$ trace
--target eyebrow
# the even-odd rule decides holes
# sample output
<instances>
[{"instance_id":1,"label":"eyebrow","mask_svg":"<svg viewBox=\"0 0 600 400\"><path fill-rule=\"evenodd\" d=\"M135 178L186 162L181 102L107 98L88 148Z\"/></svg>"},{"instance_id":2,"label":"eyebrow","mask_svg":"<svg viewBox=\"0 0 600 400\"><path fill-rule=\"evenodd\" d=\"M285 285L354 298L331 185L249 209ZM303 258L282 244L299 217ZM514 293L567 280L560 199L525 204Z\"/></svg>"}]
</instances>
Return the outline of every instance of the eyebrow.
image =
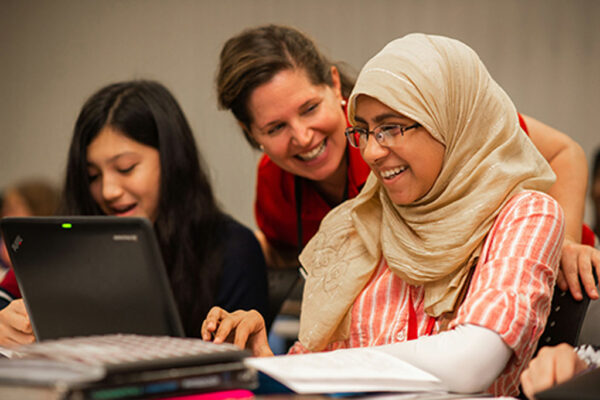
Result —
<instances>
[{"instance_id":1,"label":"eyebrow","mask_svg":"<svg viewBox=\"0 0 600 400\"><path fill-rule=\"evenodd\" d=\"M257 128L261 131L265 131L272 127L284 121L277 119L279 120L274 120L267 123L263 126Z\"/></svg>"}]
</instances>

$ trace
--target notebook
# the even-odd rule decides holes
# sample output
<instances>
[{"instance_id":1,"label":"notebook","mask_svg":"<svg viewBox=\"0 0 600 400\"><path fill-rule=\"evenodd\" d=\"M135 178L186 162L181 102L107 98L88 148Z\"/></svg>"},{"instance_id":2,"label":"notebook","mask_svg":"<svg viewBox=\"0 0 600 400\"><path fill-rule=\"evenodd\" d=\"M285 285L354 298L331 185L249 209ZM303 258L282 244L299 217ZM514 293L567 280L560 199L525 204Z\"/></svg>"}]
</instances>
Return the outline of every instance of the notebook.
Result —
<instances>
[{"instance_id":1,"label":"notebook","mask_svg":"<svg viewBox=\"0 0 600 400\"><path fill-rule=\"evenodd\" d=\"M183 336L183 330L159 248L150 222L142 218L96 216L92 217L25 217L5 218L0 221L0 228L9 252L17 280L29 314L34 332L38 340L54 339L63 337L121 333L152 335Z\"/></svg>"}]
</instances>

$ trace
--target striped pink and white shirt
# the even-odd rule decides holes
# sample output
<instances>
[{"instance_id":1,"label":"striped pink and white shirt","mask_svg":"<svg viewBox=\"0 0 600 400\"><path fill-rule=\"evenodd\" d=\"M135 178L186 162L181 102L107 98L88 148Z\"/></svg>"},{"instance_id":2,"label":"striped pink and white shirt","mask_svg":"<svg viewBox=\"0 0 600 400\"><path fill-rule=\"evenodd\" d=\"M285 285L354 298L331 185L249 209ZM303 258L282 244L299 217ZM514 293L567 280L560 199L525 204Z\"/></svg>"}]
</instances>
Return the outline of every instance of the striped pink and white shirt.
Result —
<instances>
[{"instance_id":1,"label":"striped pink and white shirt","mask_svg":"<svg viewBox=\"0 0 600 400\"><path fill-rule=\"evenodd\" d=\"M528 191L514 196L505 206L496 219L486 239L464 301L453 315L440 317L434 321L424 311L422 286L411 286L392 273L383 260L352 306L350 334L348 340L332 343L325 350L383 345L409 340L409 317L412 305L417 325L410 328L420 336L437 333L445 326L450 329L463 324L477 325L497 332L514 353L504 370L487 391L497 395L517 395L520 372L529 361L547 321L564 233L564 226L562 210L556 201L543 193ZM290 349L290 353L302 353L308 351L298 342ZM475 358L480 349L469 349Z\"/></svg>"}]
</instances>

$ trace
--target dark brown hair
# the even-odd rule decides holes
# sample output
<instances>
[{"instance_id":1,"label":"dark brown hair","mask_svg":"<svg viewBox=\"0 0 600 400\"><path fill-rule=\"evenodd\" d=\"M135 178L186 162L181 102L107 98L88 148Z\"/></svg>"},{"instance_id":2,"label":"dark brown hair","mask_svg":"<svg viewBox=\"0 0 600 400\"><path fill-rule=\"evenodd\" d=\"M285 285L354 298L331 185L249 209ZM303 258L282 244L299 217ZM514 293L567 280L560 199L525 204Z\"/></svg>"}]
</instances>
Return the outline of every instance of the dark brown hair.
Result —
<instances>
[{"instance_id":1,"label":"dark brown hair","mask_svg":"<svg viewBox=\"0 0 600 400\"><path fill-rule=\"evenodd\" d=\"M231 110L238 121L245 127L244 134L249 143L254 147L259 147L247 130L252 122L252 117L248 105L248 100L255 88L268 82L278 73L284 70L300 68L306 72L309 79L314 85L324 85L333 86L331 67L335 65L339 72L343 97L348 97L354 85L354 79L350 77L336 65L332 63L320 53L313 41L301 32L291 27L276 25L267 25L245 30L228 40L222 48L217 79L218 100L220 108Z\"/></svg>"},{"instance_id":2,"label":"dark brown hair","mask_svg":"<svg viewBox=\"0 0 600 400\"><path fill-rule=\"evenodd\" d=\"M135 141L157 149L160 155L160 180L158 213L154 228L186 334L190 336L199 336L204 317L215 303L223 256L222 244L217 234L225 222L225 217L216 203L203 160L197 150L192 131L178 103L168 89L158 82L142 80L136 80L111 84L100 89L89 98L83 106L76 122L69 152L65 185L61 208L62 213L68 215L103 215L102 210L92 197L87 169L87 147L97 137L104 127L109 126Z\"/></svg>"}]
</instances>

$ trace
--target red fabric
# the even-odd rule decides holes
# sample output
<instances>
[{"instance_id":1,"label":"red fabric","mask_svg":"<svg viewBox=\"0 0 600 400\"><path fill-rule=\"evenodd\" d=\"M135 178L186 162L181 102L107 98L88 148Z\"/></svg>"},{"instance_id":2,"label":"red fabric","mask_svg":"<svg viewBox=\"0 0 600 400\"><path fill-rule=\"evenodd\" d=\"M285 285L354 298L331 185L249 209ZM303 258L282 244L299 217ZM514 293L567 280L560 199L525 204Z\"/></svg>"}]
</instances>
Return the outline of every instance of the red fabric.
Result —
<instances>
[{"instance_id":1,"label":"red fabric","mask_svg":"<svg viewBox=\"0 0 600 400\"><path fill-rule=\"evenodd\" d=\"M6 274L2 281L0 283L0 287L9 293L15 298L20 298L21 295L13 269L10 269Z\"/></svg>"},{"instance_id":2,"label":"red fabric","mask_svg":"<svg viewBox=\"0 0 600 400\"><path fill-rule=\"evenodd\" d=\"M265 235L270 242L281 245L297 246L296 206L294 184L294 175L283 170L264 155L260 161L258 169L256 190L255 215L258 227ZM303 222L302 231L302 240L304 245L316 233L321 221L331 209L330 205L322 198L310 181L303 180L301 217ZM357 196L370 171L368 165L363 161L359 150L348 145L348 198L353 198Z\"/></svg>"},{"instance_id":3,"label":"red fabric","mask_svg":"<svg viewBox=\"0 0 600 400\"><path fill-rule=\"evenodd\" d=\"M408 302L409 314L407 328L407 340L413 340L419 338L418 331L418 321L415 309L412 300ZM424 336L428 336L432 334L435 325L436 319L428 315L428 321ZM390 268L387 265L386 263L386 268Z\"/></svg>"},{"instance_id":4,"label":"red fabric","mask_svg":"<svg viewBox=\"0 0 600 400\"><path fill-rule=\"evenodd\" d=\"M581 243L584 244L592 246L596 245L595 244L595 238L594 233L590 227L588 225L584 224L582 228L582 238Z\"/></svg>"},{"instance_id":5,"label":"red fabric","mask_svg":"<svg viewBox=\"0 0 600 400\"><path fill-rule=\"evenodd\" d=\"M518 113L519 123L521 127L529 137L529 133L528 128L526 124L524 119L520 113Z\"/></svg>"}]
</instances>

